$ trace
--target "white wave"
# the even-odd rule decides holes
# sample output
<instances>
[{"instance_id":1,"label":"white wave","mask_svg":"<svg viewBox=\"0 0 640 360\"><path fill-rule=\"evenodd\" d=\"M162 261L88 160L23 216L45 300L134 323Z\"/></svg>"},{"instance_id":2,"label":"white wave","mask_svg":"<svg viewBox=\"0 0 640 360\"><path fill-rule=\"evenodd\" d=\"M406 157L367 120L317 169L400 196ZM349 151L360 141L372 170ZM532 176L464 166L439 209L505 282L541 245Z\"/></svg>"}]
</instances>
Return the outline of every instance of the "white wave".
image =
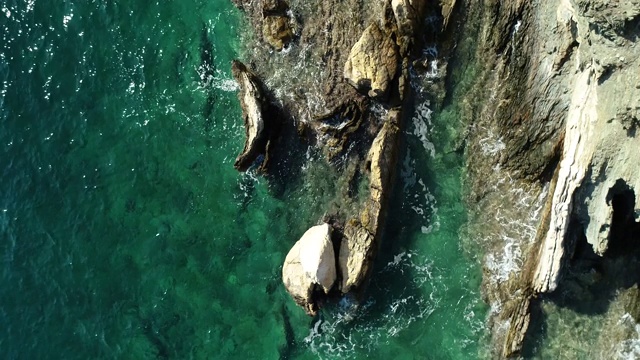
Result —
<instances>
[{"instance_id":1,"label":"white wave","mask_svg":"<svg viewBox=\"0 0 640 360\"><path fill-rule=\"evenodd\" d=\"M487 136L479 141L482 151L485 156L495 156L507 148L503 141L503 137L496 137L490 129Z\"/></svg>"},{"instance_id":2,"label":"white wave","mask_svg":"<svg viewBox=\"0 0 640 360\"><path fill-rule=\"evenodd\" d=\"M438 61L439 60L435 59L428 62L428 68L427 72L423 75L427 78L437 78L439 75Z\"/></svg>"},{"instance_id":3,"label":"white wave","mask_svg":"<svg viewBox=\"0 0 640 360\"><path fill-rule=\"evenodd\" d=\"M618 322L618 326L627 326L632 327L635 331L635 337L625 340L619 343L615 346L614 355L616 359L624 360L629 359L640 359L640 324L637 324L633 318L629 313L625 313Z\"/></svg>"},{"instance_id":4,"label":"white wave","mask_svg":"<svg viewBox=\"0 0 640 360\"><path fill-rule=\"evenodd\" d=\"M364 303L358 306L353 300L347 297L342 300L337 309L315 323L304 341L311 351L320 358L355 358L358 352L373 353L380 344L388 343L391 339L399 336L412 324L417 321L424 321L439 307L440 301L439 295L444 292L434 290L419 297L420 292L411 291L419 288L426 283L442 283L440 276L435 276L432 263L414 252L400 252L380 272L389 272L410 273L412 278L406 292L397 293L381 308L374 298L370 298ZM374 320L366 322L354 321L359 318L368 317L375 310L376 315Z\"/></svg>"},{"instance_id":5,"label":"white wave","mask_svg":"<svg viewBox=\"0 0 640 360\"><path fill-rule=\"evenodd\" d=\"M487 174L486 183L491 184L491 191L484 199L481 219L479 221L479 242L485 244L483 248L490 249L485 256L485 266L489 273L489 281L498 284L506 281L522 268L524 261L523 257L525 249L532 244L535 239L537 231L537 225L548 190L548 186L541 188L525 184L511 177L509 172L503 171L497 161L492 170L491 174ZM497 136L491 129L479 129L485 133L479 141L483 155L489 157L494 157L500 154L506 147L502 137ZM500 307L500 304L491 304L492 307Z\"/></svg>"},{"instance_id":6,"label":"white wave","mask_svg":"<svg viewBox=\"0 0 640 360\"><path fill-rule=\"evenodd\" d=\"M232 92L239 91L239 85L234 79L216 78L212 78L210 84L210 86L217 90L223 91L226 92Z\"/></svg>"},{"instance_id":7,"label":"white wave","mask_svg":"<svg viewBox=\"0 0 640 360\"><path fill-rule=\"evenodd\" d=\"M522 255L520 246L516 240L505 235L504 234L503 239L505 244L501 253L489 253L486 257L486 265L492 276L492 280L496 281L500 283L508 280L511 275L512 274L520 270L522 265L521 255Z\"/></svg>"},{"instance_id":8,"label":"white wave","mask_svg":"<svg viewBox=\"0 0 640 360\"><path fill-rule=\"evenodd\" d=\"M412 119L413 130L412 133L414 135L420 140L428 154L433 158L435 157L435 145L430 140L430 136L433 128L432 117L433 111L429 108L430 104L429 100L421 103L417 106Z\"/></svg>"},{"instance_id":9,"label":"white wave","mask_svg":"<svg viewBox=\"0 0 640 360\"><path fill-rule=\"evenodd\" d=\"M66 30L68 26L68 23L72 20L73 16L73 12L72 12L67 15L64 15L63 18L63 26Z\"/></svg>"}]
</instances>

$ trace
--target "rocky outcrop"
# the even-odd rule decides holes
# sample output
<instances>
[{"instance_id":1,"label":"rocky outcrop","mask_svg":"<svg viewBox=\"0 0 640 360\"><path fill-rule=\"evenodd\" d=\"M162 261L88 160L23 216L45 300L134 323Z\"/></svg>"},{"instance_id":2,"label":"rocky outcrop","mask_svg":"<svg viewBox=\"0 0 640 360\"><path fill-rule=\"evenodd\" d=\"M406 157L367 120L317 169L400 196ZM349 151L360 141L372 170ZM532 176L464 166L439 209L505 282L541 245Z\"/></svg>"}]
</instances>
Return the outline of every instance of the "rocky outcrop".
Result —
<instances>
[{"instance_id":1,"label":"rocky outcrop","mask_svg":"<svg viewBox=\"0 0 640 360\"><path fill-rule=\"evenodd\" d=\"M240 86L239 99L242 110L246 136L244 147L234 163L234 167L240 171L245 171L250 167L261 154L266 154L270 133L271 122L267 113L267 100L263 91L259 77L240 62L236 60L232 62L232 72L234 77Z\"/></svg>"},{"instance_id":2,"label":"rocky outcrop","mask_svg":"<svg viewBox=\"0 0 640 360\"><path fill-rule=\"evenodd\" d=\"M586 239L600 256L607 250L613 214L612 198L617 195L615 184L620 181L631 189L640 189L640 174L632 169L640 153L640 138L626 129L625 120L629 118L637 118L640 113L640 82L637 78L640 52L627 40L615 37L615 29L624 28L625 18L634 19L640 15L640 4L627 4L623 12L614 11L603 3L597 1L586 7L586 0L580 4L589 10L585 12L577 11L569 1L564 1L558 8L559 17L575 24L577 48L575 56L579 58L571 102L565 119L564 144L556 188L553 197L549 230L546 235L533 288L539 292L553 291L557 286L561 264L566 246L566 237L570 219L573 215L585 229ZM603 19L601 14L593 11L591 7L605 11L623 18ZM640 193L631 195L635 204L640 203Z\"/></svg>"},{"instance_id":3,"label":"rocky outcrop","mask_svg":"<svg viewBox=\"0 0 640 360\"><path fill-rule=\"evenodd\" d=\"M302 306L309 315L315 315L318 309L319 296L328 295L336 280L336 270L335 255L331 239L332 227L327 223L309 228L288 253L282 271L282 276L285 287L298 305Z\"/></svg>"},{"instance_id":4,"label":"rocky outcrop","mask_svg":"<svg viewBox=\"0 0 640 360\"><path fill-rule=\"evenodd\" d=\"M389 32L385 32L377 23L372 23L364 32L358 41L351 50L344 67L344 76L355 88L373 98L384 99L387 95L392 81L396 76L398 69L398 64L400 59L397 46Z\"/></svg>"},{"instance_id":5,"label":"rocky outcrop","mask_svg":"<svg viewBox=\"0 0 640 360\"><path fill-rule=\"evenodd\" d=\"M359 288L369 276L379 244L387 205L391 189L398 149L399 128L401 113L397 108L389 112L388 118L373 142L369 153L366 167L369 171L370 183L369 188L370 197L366 201L358 219L352 219L345 225L343 241L341 243L339 257L339 264L342 277L341 292L347 293Z\"/></svg>"}]
</instances>

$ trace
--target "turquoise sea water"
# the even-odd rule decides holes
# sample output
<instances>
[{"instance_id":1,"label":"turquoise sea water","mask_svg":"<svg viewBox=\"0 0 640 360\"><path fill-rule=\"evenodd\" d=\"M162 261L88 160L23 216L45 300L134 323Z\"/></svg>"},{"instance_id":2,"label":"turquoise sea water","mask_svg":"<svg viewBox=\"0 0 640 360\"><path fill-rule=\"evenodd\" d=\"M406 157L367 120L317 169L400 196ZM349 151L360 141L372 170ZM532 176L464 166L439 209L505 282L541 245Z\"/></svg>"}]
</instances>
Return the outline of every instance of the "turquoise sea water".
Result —
<instances>
[{"instance_id":1,"label":"turquoise sea water","mask_svg":"<svg viewBox=\"0 0 640 360\"><path fill-rule=\"evenodd\" d=\"M479 294L481 272L477 259L462 248L459 229L465 220L460 183L462 158L448 150L457 124L453 109L431 112L423 95L418 96L415 113L408 123L394 199L383 246L365 302L356 310L343 303L324 309L319 318L311 319L295 306L281 285L280 272L287 251L306 229L320 219L331 196L331 177L307 175L305 184L292 184L275 194L265 179L234 171L232 164L245 139L229 61L241 55L238 39L243 27L241 14L227 1L180 0L152 2L5 0L0 4L0 323L0 357L10 359L166 358L177 359L377 358L382 359L469 359L482 352L486 311ZM309 161L323 161L312 155Z\"/></svg>"}]
</instances>

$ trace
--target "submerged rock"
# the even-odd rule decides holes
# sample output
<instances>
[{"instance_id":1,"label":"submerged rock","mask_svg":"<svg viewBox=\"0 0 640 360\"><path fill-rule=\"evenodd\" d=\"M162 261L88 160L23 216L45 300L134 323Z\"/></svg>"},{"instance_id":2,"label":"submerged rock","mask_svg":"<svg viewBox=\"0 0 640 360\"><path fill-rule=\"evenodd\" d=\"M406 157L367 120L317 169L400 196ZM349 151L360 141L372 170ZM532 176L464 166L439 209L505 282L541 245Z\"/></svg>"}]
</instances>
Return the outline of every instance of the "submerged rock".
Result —
<instances>
[{"instance_id":1,"label":"submerged rock","mask_svg":"<svg viewBox=\"0 0 640 360\"><path fill-rule=\"evenodd\" d=\"M344 67L344 77L357 89L373 98L384 99L388 93L391 82L395 77L397 72L400 59L397 45L393 40L391 34L385 32L378 24L374 23L367 27L357 43L352 47L347 61Z\"/></svg>"},{"instance_id":2,"label":"submerged rock","mask_svg":"<svg viewBox=\"0 0 640 360\"><path fill-rule=\"evenodd\" d=\"M266 115L267 100L263 92L259 78L242 63L234 59L232 63L232 72L234 77L239 84L240 88L239 99L242 110L246 136L244 148L235 161L234 167L240 171L245 171L254 163L258 156L267 152L267 146L269 139L269 133L268 129L270 125Z\"/></svg>"},{"instance_id":3,"label":"submerged rock","mask_svg":"<svg viewBox=\"0 0 640 360\"><path fill-rule=\"evenodd\" d=\"M318 296L328 294L336 281L336 274L335 255L331 238L332 229L330 225L325 223L311 228L304 233L300 240L296 242L286 257L282 272L283 281L287 290L298 304L303 307L308 314L313 315L318 311Z\"/></svg>"}]
</instances>

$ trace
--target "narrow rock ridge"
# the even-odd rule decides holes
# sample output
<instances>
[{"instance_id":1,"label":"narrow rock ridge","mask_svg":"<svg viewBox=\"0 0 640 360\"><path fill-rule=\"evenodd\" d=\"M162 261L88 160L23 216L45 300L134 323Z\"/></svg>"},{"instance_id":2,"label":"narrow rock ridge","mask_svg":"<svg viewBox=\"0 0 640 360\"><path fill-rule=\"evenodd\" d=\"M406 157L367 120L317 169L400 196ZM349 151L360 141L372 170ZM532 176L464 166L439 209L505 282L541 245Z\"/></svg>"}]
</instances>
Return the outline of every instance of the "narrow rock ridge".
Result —
<instances>
[{"instance_id":1,"label":"narrow rock ridge","mask_svg":"<svg viewBox=\"0 0 640 360\"><path fill-rule=\"evenodd\" d=\"M552 195L552 203L550 213L550 225L542 247L533 281L533 290L539 293L550 292L557 288L561 265L565 250L565 242L569 224L570 216L573 211L573 194L583 181L594 151L593 129L598 120L597 109L597 79L591 63L578 75L574 92L567 116L563 152L554 193Z\"/></svg>"},{"instance_id":2,"label":"narrow rock ridge","mask_svg":"<svg viewBox=\"0 0 640 360\"><path fill-rule=\"evenodd\" d=\"M340 246L339 263L342 276L341 292L345 294L361 287L369 277L375 256L379 247L381 235L393 181L395 166L398 154L399 129L402 114L399 109L393 109L389 111L388 117L383 126L374 140L369 153L366 167L369 171L370 181L370 196L360 214L359 219L351 219L345 225L344 238Z\"/></svg>"}]
</instances>

